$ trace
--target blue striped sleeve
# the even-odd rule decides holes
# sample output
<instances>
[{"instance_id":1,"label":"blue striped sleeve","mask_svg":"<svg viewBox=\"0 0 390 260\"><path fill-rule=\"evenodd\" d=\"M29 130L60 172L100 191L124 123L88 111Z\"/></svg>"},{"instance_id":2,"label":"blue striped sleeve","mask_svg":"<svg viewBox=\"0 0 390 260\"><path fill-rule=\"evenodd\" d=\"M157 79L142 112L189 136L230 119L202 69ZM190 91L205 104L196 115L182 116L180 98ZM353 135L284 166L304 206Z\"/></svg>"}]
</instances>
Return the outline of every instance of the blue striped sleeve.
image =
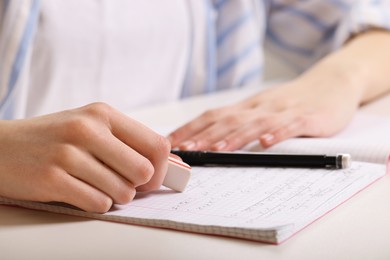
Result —
<instances>
[{"instance_id":1,"label":"blue striped sleeve","mask_svg":"<svg viewBox=\"0 0 390 260\"><path fill-rule=\"evenodd\" d=\"M383 29L390 30L390 0L356 0L348 13L340 22L335 34L333 48L336 49L340 47L352 36L374 28L379 28Z\"/></svg>"}]
</instances>

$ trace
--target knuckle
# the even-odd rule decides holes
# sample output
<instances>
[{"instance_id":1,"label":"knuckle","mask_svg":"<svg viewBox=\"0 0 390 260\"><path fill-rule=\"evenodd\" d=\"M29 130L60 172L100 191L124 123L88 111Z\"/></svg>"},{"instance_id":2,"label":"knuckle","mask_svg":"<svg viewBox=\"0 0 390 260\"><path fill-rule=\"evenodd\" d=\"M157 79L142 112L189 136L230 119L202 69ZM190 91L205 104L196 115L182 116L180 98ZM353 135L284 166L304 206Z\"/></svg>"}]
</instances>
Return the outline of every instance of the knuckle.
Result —
<instances>
[{"instance_id":1,"label":"knuckle","mask_svg":"<svg viewBox=\"0 0 390 260\"><path fill-rule=\"evenodd\" d=\"M77 156L77 148L72 145L68 144L60 144L56 149L54 153L52 153L53 159L53 161L59 164L60 163L67 165L71 165L74 160L75 156Z\"/></svg>"},{"instance_id":2,"label":"knuckle","mask_svg":"<svg viewBox=\"0 0 390 260\"><path fill-rule=\"evenodd\" d=\"M84 107L80 110L75 110L64 120L57 126L57 130L61 133L66 142L83 142L96 138L100 134L102 129L101 124L109 126L110 116L113 110L110 106L101 102L90 104Z\"/></svg>"},{"instance_id":3,"label":"knuckle","mask_svg":"<svg viewBox=\"0 0 390 260\"><path fill-rule=\"evenodd\" d=\"M263 128L265 127L270 128L268 127L273 127L276 123L277 122L277 118L276 116L271 114L272 115L265 116L261 116L257 117L254 121L255 125L259 126L258 127L262 126Z\"/></svg>"},{"instance_id":4,"label":"knuckle","mask_svg":"<svg viewBox=\"0 0 390 260\"><path fill-rule=\"evenodd\" d=\"M92 103L86 106L85 107L86 114L87 113L91 115L100 117L103 115L109 115L111 112L113 108L109 105L103 102L94 102L96 103Z\"/></svg>"},{"instance_id":5,"label":"knuckle","mask_svg":"<svg viewBox=\"0 0 390 260\"><path fill-rule=\"evenodd\" d=\"M232 126L232 125L236 125L240 124L240 117L233 114L228 114L230 115L225 116L224 120L223 118L224 124Z\"/></svg>"},{"instance_id":6,"label":"knuckle","mask_svg":"<svg viewBox=\"0 0 390 260\"><path fill-rule=\"evenodd\" d=\"M218 114L219 111L216 109L213 109L206 111L200 116L203 118L210 121L211 120L215 120L213 119L217 118Z\"/></svg>"},{"instance_id":7,"label":"knuckle","mask_svg":"<svg viewBox=\"0 0 390 260\"><path fill-rule=\"evenodd\" d=\"M89 119L81 116L74 116L66 121L62 127L63 127L63 134L67 142L72 142L75 140L88 140L94 133L94 132L93 128Z\"/></svg>"},{"instance_id":8,"label":"knuckle","mask_svg":"<svg viewBox=\"0 0 390 260\"><path fill-rule=\"evenodd\" d=\"M58 168L52 164L45 164L47 165L42 165L39 170L40 172L39 177L40 175L40 181L42 181L43 186L48 188L46 189L51 190L51 188L57 189L61 189L63 185L63 172L61 172Z\"/></svg>"},{"instance_id":9,"label":"knuckle","mask_svg":"<svg viewBox=\"0 0 390 260\"><path fill-rule=\"evenodd\" d=\"M114 111L114 109L109 105L103 102L95 102L83 107L83 116L91 120L99 121L103 122L107 124L110 122L110 117Z\"/></svg>"},{"instance_id":10,"label":"knuckle","mask_svg":"<svg viewBox=\"0 0 390 260\"><path fill-rule=\"evenodd\" d=\"M154 145L155 145L155 153L153 154L156 154L160 156L165 158L168 157L169 154L171 149L171 145L168 139L160 135L159 134L156 138Z\"/></svg>"}]
</instances>

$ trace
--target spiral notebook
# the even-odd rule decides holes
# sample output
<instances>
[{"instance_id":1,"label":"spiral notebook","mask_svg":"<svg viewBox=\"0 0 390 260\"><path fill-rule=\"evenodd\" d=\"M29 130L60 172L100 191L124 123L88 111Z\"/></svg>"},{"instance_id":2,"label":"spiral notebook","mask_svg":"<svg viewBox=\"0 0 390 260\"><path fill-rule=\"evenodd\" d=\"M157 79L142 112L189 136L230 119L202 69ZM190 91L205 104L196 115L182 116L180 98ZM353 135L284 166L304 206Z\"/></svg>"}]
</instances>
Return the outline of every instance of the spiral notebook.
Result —
<instances>
[{"instance_id":1,"label":"spiral notebook","mask_svg":"<svg viewBox=\"0 0 390 260\"><path fill-rule=\"evenodd\" d=\"M38 203L0 198L0 204L15 205L28 208L103 220L207 234L219 235L276 244L281 243L302 229L347 200L386 174L386 164L389 164L390 140L380 139L379 135L383 136L390 132L390 122L382 119L370 127L368 123L357 129L355 125L373 118L357 118L349 129L334 138L328 139L293 139L272 148L272 152L295 152L316 153L320 151L326 153L342 152L349 153L355 158L350 168L343 170L241 167L194 167L189 185L183 193L177 193L164 187L155 192L137 194L134 201L126 205L116 205L108 212L104 214L89 213L64 205L53 203ZM259 147L253 146L249 150L259 150ZM374 135L378 140L368 137Z\"/></svg>"}]
</instances>

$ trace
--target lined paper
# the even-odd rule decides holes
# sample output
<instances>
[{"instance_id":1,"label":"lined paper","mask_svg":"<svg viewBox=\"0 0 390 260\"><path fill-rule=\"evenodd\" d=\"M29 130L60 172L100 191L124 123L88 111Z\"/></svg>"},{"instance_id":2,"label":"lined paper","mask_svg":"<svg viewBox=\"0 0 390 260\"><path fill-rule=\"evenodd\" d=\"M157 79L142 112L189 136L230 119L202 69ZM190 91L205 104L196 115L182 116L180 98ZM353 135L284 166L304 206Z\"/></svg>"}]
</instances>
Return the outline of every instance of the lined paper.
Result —
<instances>
[{"instance_id":1,"label":"lined paper","mask_svg":"<svg viewBox=\"0 0 390 260\"><path fill-rule=\"evenodd\" d=\"M254 168L204 168L198 167L194 168L192 178L184 194L180 194L166 190L155 193L139 194L131 204L118 207L107 215L127 215L152 218L157 215L162 219L194 223L202 225L217 225L233 227L263 228L267 229L279 226L294 225L300 226L316 216L320 216L352 195L385 174L385 166L368 163L354 163L351 168L344 170L306 169Z\"/></svg>"},{"instance_id":2,"label":"lined paper","mask_svg":"<svg viewBox=\"0 0 390 260\"><path fill-rule=\"evenodd\" d=\"M155 192L138 194L132 203L125 205L115 205L107 214L95 214L64 207L49 204L10 200L0 197L0 204L16 204L24 207L106 220L204 233L222 235L275 243L279 243L343 202L385 174L385 165L355 162L349 169L341 170L312 169L250 168L195 167L189 185L184 193L177 193L164 188Z\"/></svg>"}]
</instances>

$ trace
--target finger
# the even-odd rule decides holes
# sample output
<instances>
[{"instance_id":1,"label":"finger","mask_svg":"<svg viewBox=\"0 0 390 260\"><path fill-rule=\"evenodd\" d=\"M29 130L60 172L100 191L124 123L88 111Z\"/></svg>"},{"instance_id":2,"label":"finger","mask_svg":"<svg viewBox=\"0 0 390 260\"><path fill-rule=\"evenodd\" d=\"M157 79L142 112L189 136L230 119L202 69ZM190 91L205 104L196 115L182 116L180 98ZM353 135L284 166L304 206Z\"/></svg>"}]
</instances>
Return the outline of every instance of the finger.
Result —
<instances>
[{"instance_id":1,"label":"finger","mask_svg":"<svg viewBox=\"0 0 390 260\"><path fill-rule=\"evenodd\" d=\"M231 151L236 150L241 148L247 144L257 139L263 128L260 125L258 128L254 128L251 126L245 126L241 128L240 128L228 135L223 139L217 142L212 145L210 150L217 151Z\"/></svg>"},{"instance_id":2,"label":"finger","mask_svg":"<svg viewBox=\"0 0 390 260\"><path fill-rule=\"evenodd\" d=\"M80 108L87 116L73 122L72 129L75 129L71 139L78 139L77 143L82 144L90 152L109 167L130 181L137 187L146 183L150 183L148 189L156 189L161 185L166 173L168 157L170 149L170 144L165 138L159 135L140 123L115 110L107 105L101 103L97 103ZM86 122L85 118L88 118L90 122Z\"/></svg>"},{"instance_id":3,"label":"finger","mask_svg":"<svg viewBox=\"0 0 390 260\"><path fill-rule=\"evenodd\" d=\"M54 194L54 201L62 202L73 205L81 209L89 212L104 213L108 211L111 207L113 203L112 199L108 196L99 190L94 188L80 180L68 174L64 171L60 171L62 172L57 172L56 177L54 181L50 182L50 188L48 187L48 191L52 190L50 194Z\"/></svg>"},{"instance_id":4,"label":"finger","mask_svg":"<svg viewBox=\"0 0 390 260\"><path fill-rule=\"evenodd\" d=\"M171 148L169 141L165 138L139 122L130 118L123 114L118 112L110 116L113 136L114 135L128 146L148 160L150 161L153 167L151 178L141 186L137 188L143 191L156 189L160 187L165 177L168 165L168 158Z\"/></svg>"},{"instance_id":5,"label":"finger","mask_svg":"<svg viewBox=\"0 0 390 260\"><path fill-rule=\"evenodd\" d=\"M140 186L149 182L155 173L155 167L149 159L122 142L114 136L108 133L107 136L97 137L93 147L89 147L95 157L101 161L114 171L130 182L136 187Z\"/></svg>"},{"instance_id":6,"label":"finger","mask_svg":"<svg viewBox=\"0 0 390 260\"><path fill-rule=\"evenodd\" d=\"M222 123L223 124L214 124L209 127L205 129L200 133L194 136L187 140L183 143L179 145L179 149L182 150L207 150L216 142L224 138L229 132L233 131L233 129L231 129L226 126Z\"/></svg>"},{"instance_id":7,"label":"finger","mask_svg":"<svg viewBox=\"0 0 390 260\"><path fill-rule=\"evenodd\" d=\"M262 145L265 143L261 142L268 138L267 141L271 141L272 136L271 133L272 131L276 131L276 129L285 129L286 127L291 125L295 114L293 111L288 111L280 112L272 114L268 113L265 115L261 115L256 109L254 115L258 113L258 116L254 116L251 121L247 120L250 123L247 123L238 128L233 132L228 135L222 140L212 145L211 150L218 151L230 151L235 150L241 148L246 145L255 140L259 140Z\"/></svg>"},{"instance_id":8,"label":"finger","mask_svg":"<svg viewBox=\"0 0 390 260\"><path fill-rule=\"evenodd\" d=\"M101 191L111 197L115 203L122 204L129 203L134 197L136 192L134 186L131 182L115 172L90 154L73 146L67 146L58 151L62 159L61 162L65 170L74 177Z\"/></svg>"},{"instance_id":9,"label":"finger","mask_svg":"<svg viewBox=\"0 0 390 260\"><path fill-rule=\"evenodd\" d=\"M212 124L211 121L206 121L201 118L203 117L199 117L184 125L180 127L173 132L169 134L167 138L171 142L171 146L175 148L181 146L186 146L186 150L191 150L194 143L188 142L185 144L183 143L186 141L196 134L210 126Z\"/></svg>"},{"instance_id":10,"label":"finger","mask_svg":"<svg viewBox=\"0 0 390 260\"><path fill-rule=\"evenodd\" d=\"M233 131L229 134L222 140L216 143L211 146L211 150L218 151L230 151L239 149L253 141L258 140L259 137L266 133L276 125L280 125L283 120L286 120L281 116L268 115L266 116L260 116L246 124L244 124L240 127Z\"/></svg>"},{"instance_id":11,"label":"finger","mask_svg":"<svg viewBox=\"0 0 390 260\"><path fill-rule=\"evenodd\" d=\"M288 139L291 138L305 135L306 132L310 132L310 125L307 117L301 116L290 120L290 121L285 122L285 124L278 126L261 136L259 140L264 147L269 147L275 144Z\"/></svg>"},{"instance_id":12,"label":"finger","mask_svg":"<svg viewBox=\"0 0 390 260\"><path fill-rule=\"evenodd\" d=\"M220 141L224 140L227 135L235 131L243 126L247 122L251 122L257 117L257 112L254 112L253 109L248 109L244 110L240 109L223 116L213 123L208 127L204 129L200 132L189 139L178 145L181 150L206 150L210 149L216 143L218 143L218 149L223 150L225 143Z\"/></svg>"},{"instance_id":13,"label":"finger","mask_svg":"<svg viewBox=\"0 0 390 260\"><path fill-rule=\"evenodd\" d=\"M172 147L176 147L183 143L184 141L189 139L193 136L203 131L209 127L219 119L220 119L226 115L230 110L229 106L224 108L209 110L205 112L198 117L192 120L188 123L180 127L173 132L168 135L168 138L171 142ZM187 143L187 150L192 150L191 143Z\"/></svg>"}]
</instances>

